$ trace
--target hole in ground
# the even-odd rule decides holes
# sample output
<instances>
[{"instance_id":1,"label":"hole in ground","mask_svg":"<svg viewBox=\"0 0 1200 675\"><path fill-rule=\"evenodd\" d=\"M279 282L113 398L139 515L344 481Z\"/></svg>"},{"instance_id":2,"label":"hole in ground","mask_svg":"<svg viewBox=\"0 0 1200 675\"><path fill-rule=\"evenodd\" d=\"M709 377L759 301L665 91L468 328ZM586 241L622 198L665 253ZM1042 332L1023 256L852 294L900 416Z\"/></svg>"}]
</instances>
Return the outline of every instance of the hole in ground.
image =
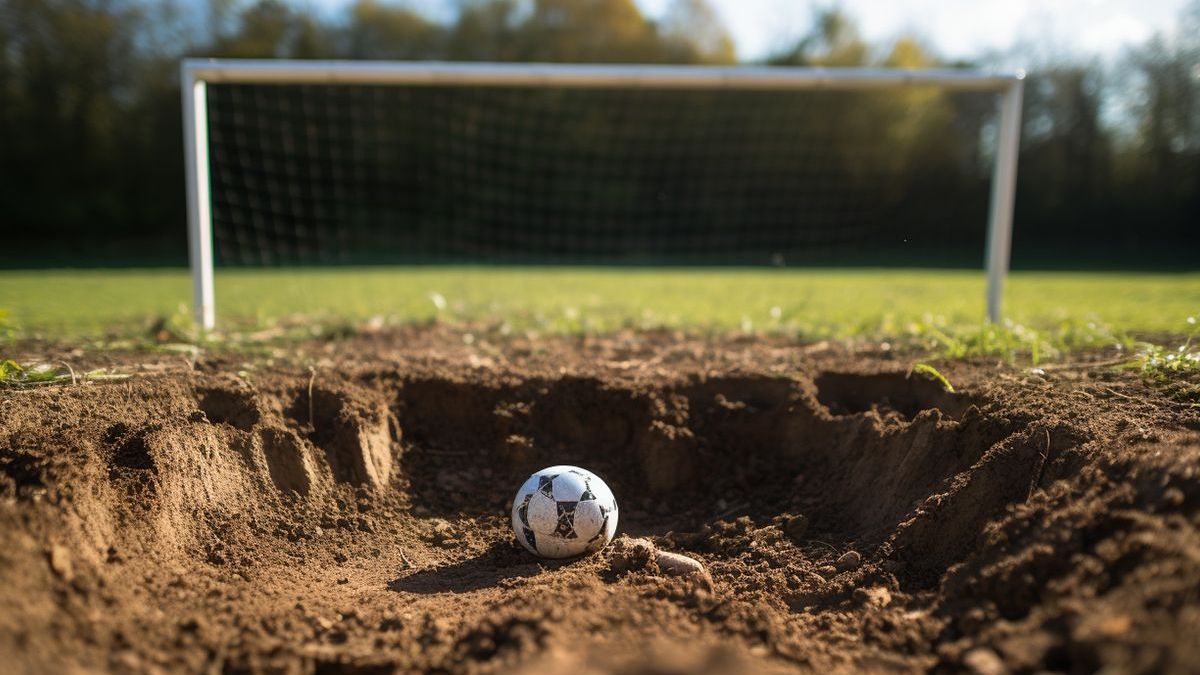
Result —
<instances>
[{"instance_id":1,"label":"hole in ground","mask_svg":"<svg viewBox=\"0 0 1200 675\"><path fill-rule=\"evenodd\" d=\"M958 418L971 403L969 396L946 391L940 383L920 375L909 373L886 373L868 374L825 372L815 378L819 401L834 415L843 415L876 410L882 412L895 411L911 419L924 410L938 410L952 418Z\"/></svg>"},{"instance_id":2,"label":"hole in ground","mask_svg":"<svg viewBox=\"0 0 1200 675\"><path fill-rule=\"evenodd\" d=\"M262 416L254 392L245 390L232 384L227 386L202 387L196 390L197 404L211 422L218 424L228 424L243 431L249 431L258 423Z\"/></svg>"},{"instance_id":3,"label":"hole in ground","mask_svg":"<svg viewBox=\"0 0 1200 675\"><path fill-rule=\"evenodd\" d=\"M393 409L406 436L402 473L418 515L479 517L507 513L513 493L529 473L552 464L576 464L596 472L610 484L622 506L620 530L635 535L698 532L711 522L747 516L760 527L804 515L811 527L801 538L872 548L894 537L923 558L913 561L922 583L932 564L944 569L968 549L986 522L1009 503L1026 496L1037 462L1027 462L1032 446L1018 442L1001 443L1017 430L1014 421L970 406L968 396L945 394L934 384L905 378L903 374L858 376L828 373L817 379L820 395L805 381L763 377L718 378L650 387L623 387L587 378L533 379L505 383L415 379L398 382ZM957 479L979 462L991 466L987 491ZM941 512L934 505L965 490L974 497L959 500L956 514ZM943 518L952 537L939 536L938 524ZM886 407L912 419L888 417Z\"/></svg>"}]
</instances>

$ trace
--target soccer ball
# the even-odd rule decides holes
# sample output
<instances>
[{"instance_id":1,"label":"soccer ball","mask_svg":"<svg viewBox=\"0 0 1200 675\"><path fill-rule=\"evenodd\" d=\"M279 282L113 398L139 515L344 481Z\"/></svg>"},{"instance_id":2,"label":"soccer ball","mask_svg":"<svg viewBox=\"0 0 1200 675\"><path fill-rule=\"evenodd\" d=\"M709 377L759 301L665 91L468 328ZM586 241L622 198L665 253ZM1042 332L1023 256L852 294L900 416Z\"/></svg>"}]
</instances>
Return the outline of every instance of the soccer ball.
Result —
<instances>
[{"instance_id":1,"label":"soccer ball","mask_svg":"<svg viewBox=\"0 0 1200 675\"><path fill-rule=\"evenodd\" d=\"M596 475L582 468L566 465L548 467L533 474L521 487L517 493L512 506L512 526L517 539L529 551L546 558L564 558L600 550L611 540L616 531L618 514L616 500L608 486Z\"/></svg>"}]
</instances>

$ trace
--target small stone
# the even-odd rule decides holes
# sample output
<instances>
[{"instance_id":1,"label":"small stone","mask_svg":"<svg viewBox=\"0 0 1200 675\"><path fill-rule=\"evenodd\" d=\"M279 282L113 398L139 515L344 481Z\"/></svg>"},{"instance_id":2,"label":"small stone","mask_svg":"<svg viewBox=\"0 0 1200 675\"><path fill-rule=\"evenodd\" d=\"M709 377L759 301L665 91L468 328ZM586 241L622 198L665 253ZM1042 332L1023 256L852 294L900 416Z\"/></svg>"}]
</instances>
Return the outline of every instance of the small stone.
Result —
<instances>
[{"instance_id":1,"label":"small stone","mask_svg":"<svg viewBox=\"0 0 1200 675\"><path fill-rule=\"evenodd\" d=\"M787 518L783 523L782 530L787 536L795 541L800 541L806 534L808 530L809 524L808 518L803 515L796 515Z\"/></svg>"},{"instance_id":2,"label":"small stone","mask_svg":"<svg viewBox=\"0 0 1200 675\"><path fill-rule=\"evenodd\" d=\"M349 559L342 551L336 551L333 556L334 560L338 563L344 563Z\"/></svg>"},{"instance_id":3,"label":"small stone","mask_svg":"<svg viewBox=\"0 0 1200 675\"><path fill-rule=\"evenodd\" d=\"M711 590L712 584L711 577L702 563L695 559L681 554L660 550L648 539L636 539L622 538L614 543L611 561L611 569L618 574L634 571L658 572L670 576L695 577Z\"/></svg>"},{"instance_id":4,"label":"small stone","mask_svg":"<svg viewBox=\"0 0 1200 675\"><path fill-rule=\"evenodd\" d=\"M677 576L688 576L697 575L707 578L709 574L701 562L691 557L676 553L659 550L657 552L656 561L661 572L668 575Z\"/></svg>"},{"instance_id":5,"label":"small stone","mask_svg":"<svg viewBox=\"0 0 1200 675\"><path fill-rule=\"evenodd\" d=\"M838 571L847 572L857 570L860 566L862 561L861 556L857 551L851 550L841 555L836 562L836 567Z\"/></svg>"},{"instance_id":6,"label":"small stone","mask_svg":"<svg viewBox=\"0 0 1200 675\"><path fill-rule=\"evenodd\" d=\"M52 570L65 581L71 581L74 576L73 566L69 550L65 547L57 544L51 547L49 554L49 563Z\"/></svg>"},{"instance_id":7,"label":"small stone","mask_svg":"<svg viewBox=\"0 0 1200 675\"><path fill-rule=\"evenodd\" d=\"M985 625L989 623L990 618L987 612L982 608L978 607L974 607L962 613L958 620L958 626L961 631L968 633L973 633L982 629Z\"/></svg>"},{"instance_id":8,"label":"small stone","mask_svg":"<svg viewBox=\"0 0 1200 675\"><path fill-rule=\"evenodd\" d=\"M453 547L456 543L458 536L450 523L442 519L435 519L433 522L433 530L430 537L430 541L435 545L444 548L448 548Z\"/></svg>"},{"instance_id":9,"label":"small stone","mask_svg":"<svg viewBox=\"0 0 1200 675\"><path fill-rule=\"evenodd\" d=\"M336 583L339 585L344 585L349 583L349 579L344 577L336 579Z\"/></svg>"},{"instance_id":10,"label":"small stone","mask_svg":"<svg viewBox=\"0 0 1200 675\"><path fill-rule=\"evenodd\" d=\"M1099 633L1109 639L1113 639L1121 637L1127 634L1132 627L1133 623L1129 616L1121 615L1109 617L1099 622L1097 627Z\"/></svg>"},{"instance_id":11,"label":"small stone","mask_svg":"<svg viewBox=\"0 0 1200 675\"><path fill-rule=\"evenodd\" d=\"M868 588L855 588L854 595L855 600L864 605L869 607L882 608L890 605L892 598L890 591L887 588L880 586Z\"/></svg>"},{"instance_id":12,"label":"small stone","mask_svg":"<svg viewBox=\"0 0 1200 675\"><path fill-rule=\"evenodd\" d=\"M963 659L963 663L969 672L975 675L1004 675L1009 672L1000 657L993 651L987 648L979 647L967 652Z\"/></svg>"},{"instance_id":13,"label":"small stone","mask_svg":"<svg viewBox=\"0 0 1200 675\"><path fill-rule=\"evenodd\" d=\"M125 672L133 672L140 671L144 669L143 661L136 653L130 650L125 650L116 655L116 661Z\"/></svg>"},{"instance_id":14,"label":"small stone","mask_svg":"<svg viewBox=\"0 0 1200 675\"><path fill-rule=\"evenodd\" d=\"M827 579L837 574L838 569L831 565L824 565L816 568L815 572L822 577Z\"/></svg>"}]
</instances>

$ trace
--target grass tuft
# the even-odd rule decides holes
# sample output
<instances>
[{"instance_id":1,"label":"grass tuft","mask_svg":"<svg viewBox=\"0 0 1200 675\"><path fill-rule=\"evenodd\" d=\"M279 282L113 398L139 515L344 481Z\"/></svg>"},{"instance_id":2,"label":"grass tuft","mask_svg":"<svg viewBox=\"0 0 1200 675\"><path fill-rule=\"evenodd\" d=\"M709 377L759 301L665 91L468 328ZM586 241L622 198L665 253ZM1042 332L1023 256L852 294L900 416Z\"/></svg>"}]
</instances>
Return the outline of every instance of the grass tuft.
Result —
<instances>
[{"instance_id":1,"label":"grass tuft","mask_svg":"<svg viewBox=\"0 0 1200 675\"><path fill-rule=\"evenodd\" d=\"M910 370L910 375L915 374L923 376L940 384L944 391L951 393L956 392L953 386L941 372L931 365L924 363L915 363Z\"/></svg>"},{"instance_id":2,"label":"grass tuft","mask_svg":"<svg viewBox=\"0 0 1200 675\"><path fill-rule=\"evenodd\" d=\"M910 323L905 331L915 348L926 350L944 359L995 358L1009 363L1027 362L1034 366L1061 358L1065 354L1085 349L1114 348L1118 350L1130 350L1136 344L1128 335L1095 320L1065 320L1044 328L1035 329L1008 319L1000 324L951 324L940 318L925 317L923 321Z\"/></svg>"},{"instance_id":3,"label":"grass tuft","mask_svg":"<svg viewBox=\"0 0 1200 675\"><path fill-rule=\"evenodd\" d=\"M25 367L10 359L0 360L0 388L23 389L45 386L85 383L91 381L118 381L128 379L131 375L119 373L112 373L102 368L82 373L76 373L68 367L65 373L48 364Z\"/></svg>"},{"instance_id":4,"label":"grass tuft","mask_svg":"<svg viewBox=\"0 0 1200 675\"><path fill-rule=\"evenodd\" d=\"M1187 322L1191 330L1186 339L1177 347L1173 349L1163 345L1144 343L1136 363L1142 374L1153 380L1164 382L1196 376L1200 376L1200 348L1193 347L1193 343L1200 334L1195 317L1188 317Z\"/></svg>"},{"instance_id":5,"label":"grass tuft","mask_svg":"<svg viewBox=\"0 0 1200 675\"><path fill-rule=\"evenodd\" d=\"M17 328L12 319L8 310L0 308L0 342L5 342L13 340L16 336L17 332Z\"/></svg>"}]
</instances>

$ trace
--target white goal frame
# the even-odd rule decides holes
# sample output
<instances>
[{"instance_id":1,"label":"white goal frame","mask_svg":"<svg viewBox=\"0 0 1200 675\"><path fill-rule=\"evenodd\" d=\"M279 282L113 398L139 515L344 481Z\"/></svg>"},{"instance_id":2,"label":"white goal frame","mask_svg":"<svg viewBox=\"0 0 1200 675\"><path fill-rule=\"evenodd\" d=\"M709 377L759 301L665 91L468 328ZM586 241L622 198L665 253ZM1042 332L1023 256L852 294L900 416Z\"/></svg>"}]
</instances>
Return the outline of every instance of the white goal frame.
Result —
<instances>
[{"instance_id":1,"label":"white goal frame","mask_svg":"<svg viewBox=\"0 0 1200 675\"><path fill-rule=\"evenodd\" d=\"M205 331L215 328L214 269L208 131L207 87L209 83L448 86L541 86L628 89L883 90L929 85L951 91L993 92L999 95L997 135L991 188L985 258L987 319L993 323L1001 320L1003 289L1009 266L1024 79L1023 71L995 72L960 70L911 70L856 68L662 66L634 65L329 61L210 59L183 59L181 75L190 262L195 319Z\"/></svg>"}]
</instances>

